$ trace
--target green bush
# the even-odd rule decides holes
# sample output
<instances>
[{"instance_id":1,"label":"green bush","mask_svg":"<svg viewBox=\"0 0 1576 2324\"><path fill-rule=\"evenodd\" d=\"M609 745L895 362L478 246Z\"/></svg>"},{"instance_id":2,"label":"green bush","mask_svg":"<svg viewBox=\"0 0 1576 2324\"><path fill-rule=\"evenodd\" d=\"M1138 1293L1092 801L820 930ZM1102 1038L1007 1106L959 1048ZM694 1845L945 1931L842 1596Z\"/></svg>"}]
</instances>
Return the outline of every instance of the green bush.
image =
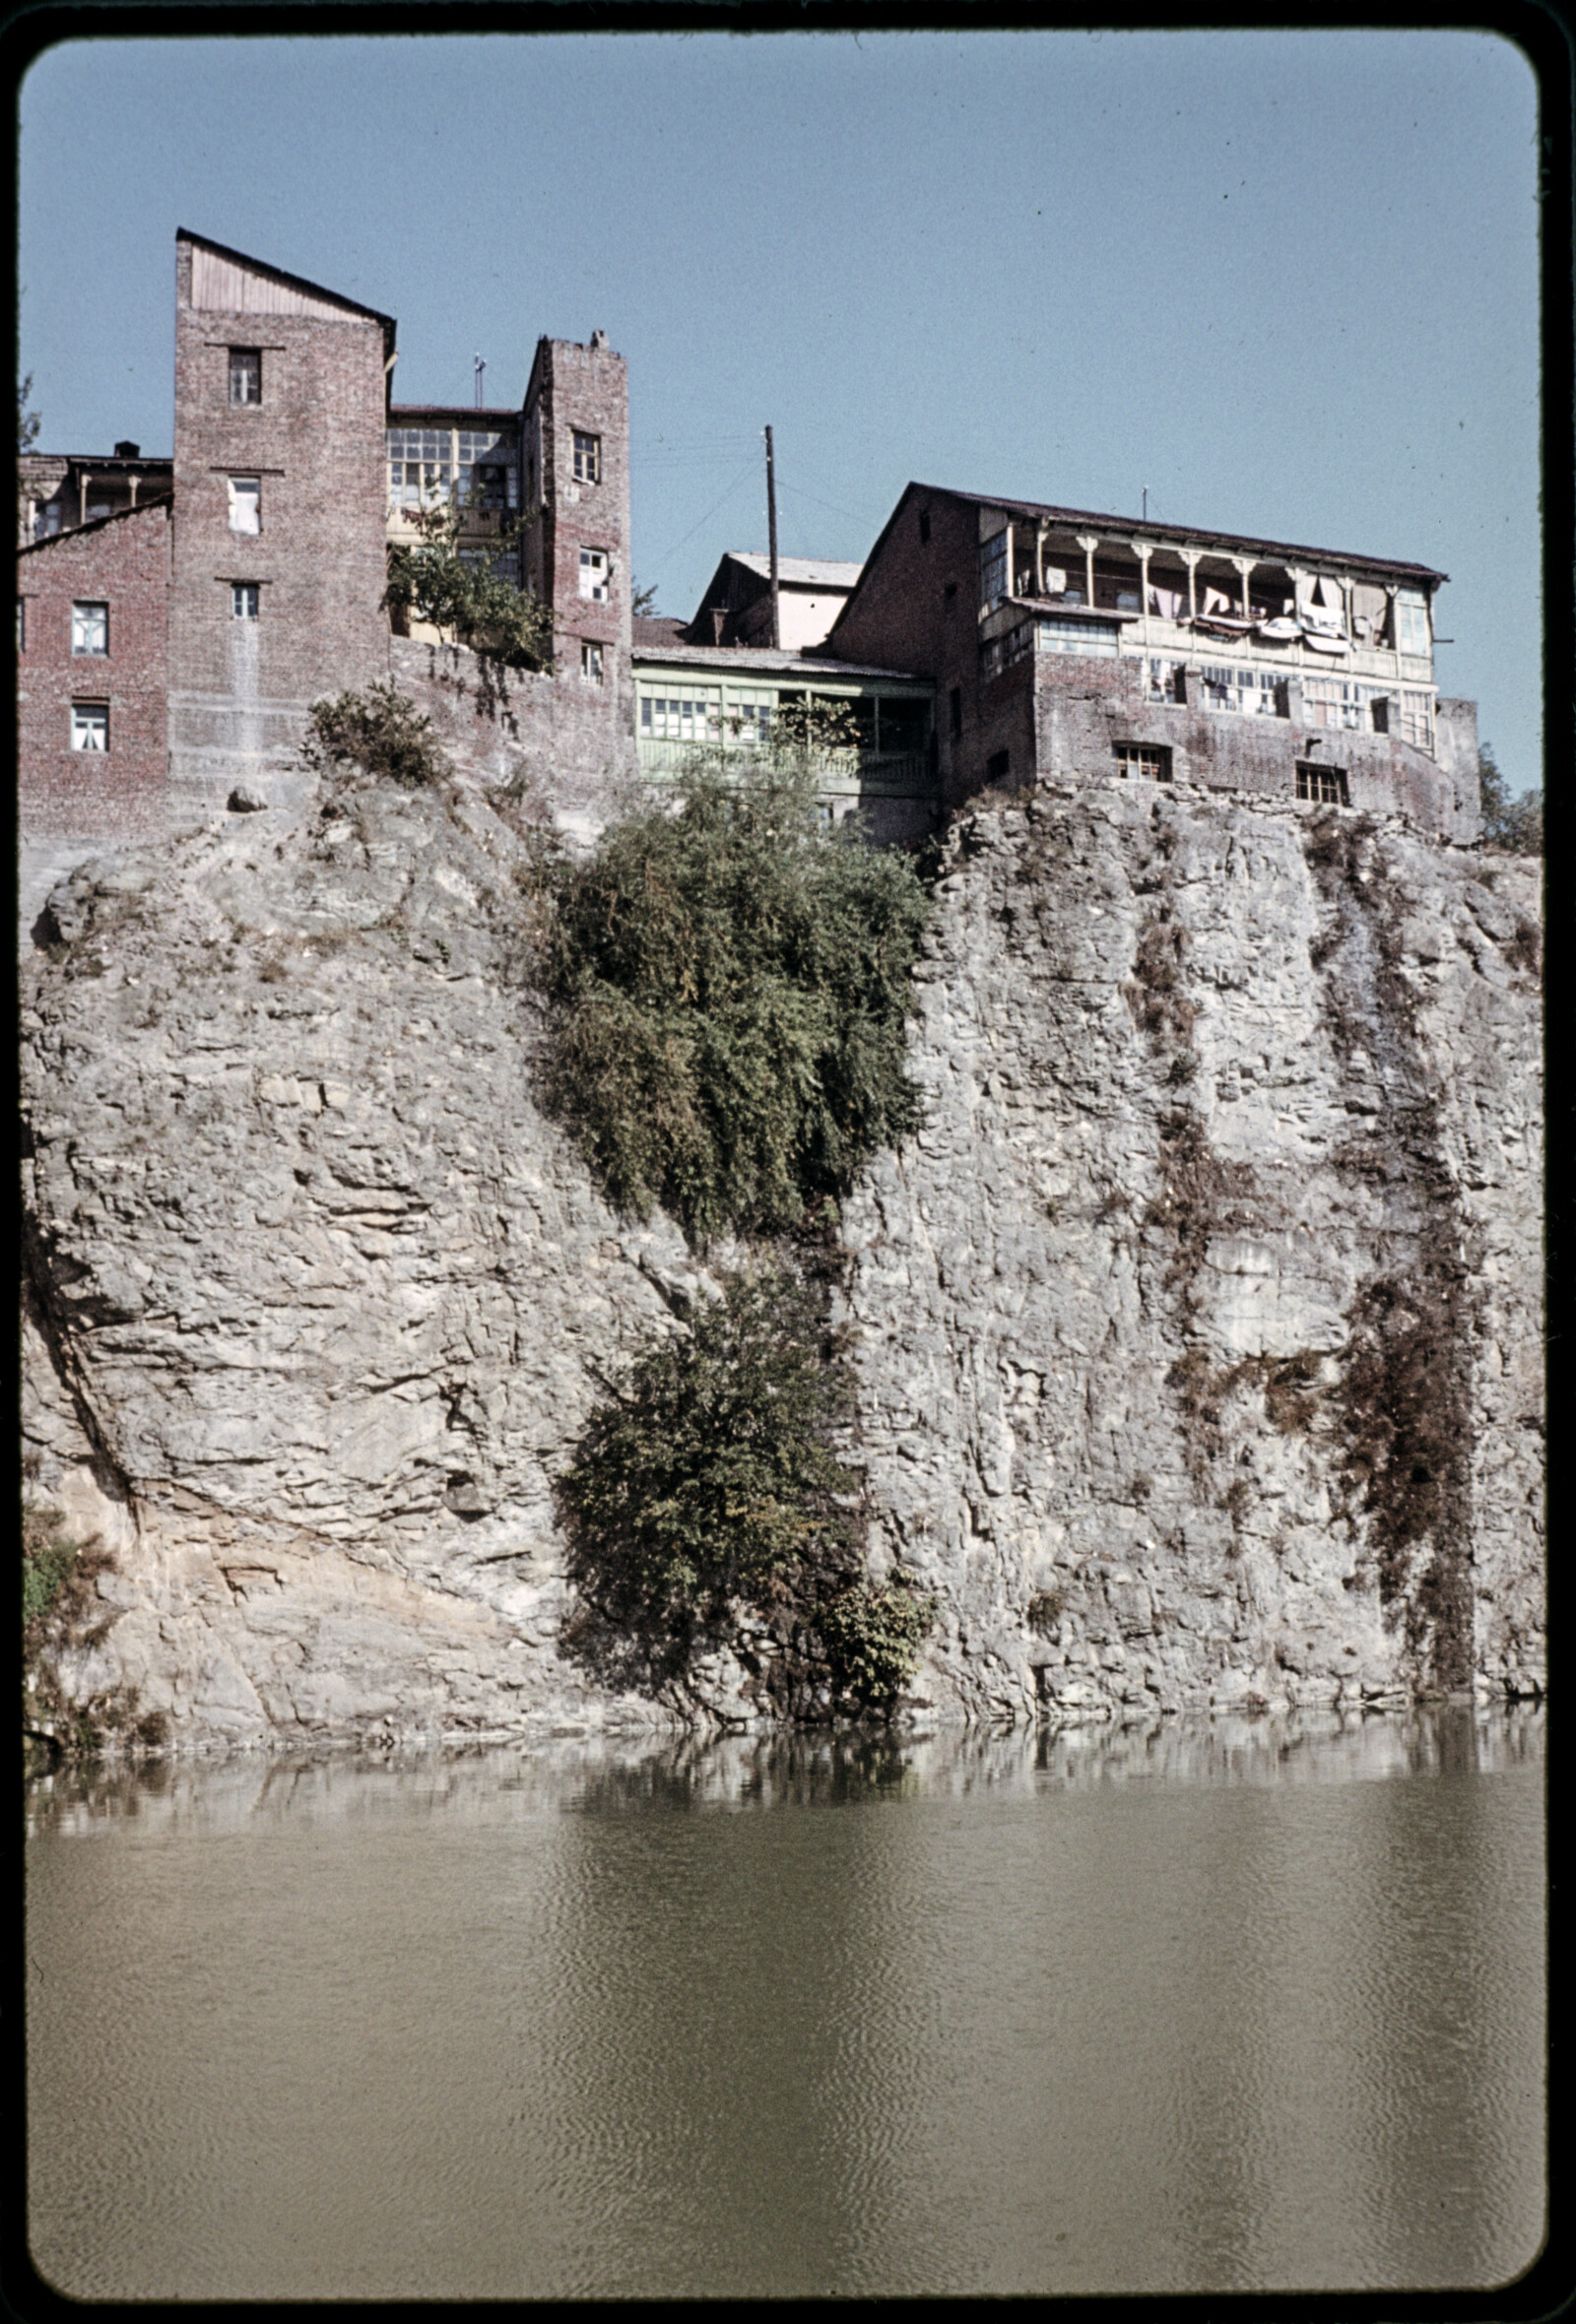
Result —
<instances>
[{"instance_id":1,"label":"green bush","mask_svg":"<svg viewBox=\"0 0 1576 2324\"><path fill-rule=\"evenodd\" d=\"M576 1580L593 1604L614 1620L662 1623L686 1612L720 1613L735 1595L765 1605L818 1570L843 1571L850 1560L855 1531L846 1506L859 1479L836 1458L830 1436L852 1409L852 1388L841 1354L821 1324L814 1292L781 1266L770 1262L723 1276L723 1297L692 1306L683 1332L645 1347L623 1384L593 1416L558 1491Z\"/></svg>"},{"instance_id":2,"label":"green bush","mask_svg":"<svg viewBox=\"0 0 1576 2324\"><path fill-rule=\"evenodd\" d=\"M62 1538L64 1519L58 1513L49 1512L31 1502L24 1504L22 1553L22 1622L25 1635L48 1613L69 1582L78 1560L78 1548Z\"/></svg>"},{"instance_id":3,"label":"green bush","mask_svg":"<svg viewBox=\"0 0 1576 2324\"><path fill-rule=\"evenodd\" d=\"M352 766L372 777L412 789L440 783L447 770L427 718L390 682L371 684L364 694L351 691L315 703L309 708L303 757L315 769Z\"/></svg>"},{"instance_id":4,"label":"green bush","mask_svg":"<svg viewBox=\"0 0 1576 2324\"><path fill-rule=\"evenodd\" d=\"M927 899L910 861L824 825L803 753L739 774L696 760L676 809L657 806L610 829L587 864L549 851L532 876L546 904L534 967L554 1008L546 1091L616 1207L643 1218L660 1202L698 1246L727 1228L766 1235L797 1230L835 1199L871 1153L916 1127L919 1098L904 1069L903 1033Z\"/></svg>"},{"instance_id":5,"label":"green bush","mask_svg":"<svg viewBox=\"0 0 1576 2324\"><path fill-rule=\"evenodd\" d=\"M870 1710L888 1712L914 1672L922 1643L935 1624L937 1600L898 1582L877 1587L861 1583L845 1588L821 1608L817 1619L826 1647L835 1684Z\"/></svg>"}]
</instances>

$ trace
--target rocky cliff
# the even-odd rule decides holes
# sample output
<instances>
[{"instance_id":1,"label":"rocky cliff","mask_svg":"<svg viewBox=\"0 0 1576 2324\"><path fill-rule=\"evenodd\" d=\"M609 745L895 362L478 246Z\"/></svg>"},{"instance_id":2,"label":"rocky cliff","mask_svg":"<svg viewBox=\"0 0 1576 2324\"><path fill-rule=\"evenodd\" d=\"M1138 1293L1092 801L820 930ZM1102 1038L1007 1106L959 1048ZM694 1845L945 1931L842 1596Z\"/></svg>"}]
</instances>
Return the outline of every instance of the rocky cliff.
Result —
<instances>
[{"instance_id":1,"label":"rocky cliff","mask_svg":"<svg viewBox=\"0 0 1576 2324\"><path fill-rule=\"evenodd\" d=\"M1438 846L1364 819L1110 780L979 807L951 832L911 1044L927 1126L861 1183L844 1213L877 1573L901 1560L943 1607L915 1695L933 1716L1146 1718L1185 1707L1386 1703L1412 1687L1535 1695L1543 1689L1541 1048L1537 866ZM161 1716L183 1745L616 1728L706 1710L735 1722L757 1716L763 1639L747 1628L663 1705L606 1687L576 1658L551 1485L607 1373L697 1271L675 1228L620 1221L532 1097L540 1019L520 970L515 831L472 781L446 796L363 790L229 819L155 856L85 865L54 895L50 947L24 966L25 1423L31 1488L99 1545L94 1602L54 1656L57 1695L110 1727Z\"/></svg>"}]
</instances>

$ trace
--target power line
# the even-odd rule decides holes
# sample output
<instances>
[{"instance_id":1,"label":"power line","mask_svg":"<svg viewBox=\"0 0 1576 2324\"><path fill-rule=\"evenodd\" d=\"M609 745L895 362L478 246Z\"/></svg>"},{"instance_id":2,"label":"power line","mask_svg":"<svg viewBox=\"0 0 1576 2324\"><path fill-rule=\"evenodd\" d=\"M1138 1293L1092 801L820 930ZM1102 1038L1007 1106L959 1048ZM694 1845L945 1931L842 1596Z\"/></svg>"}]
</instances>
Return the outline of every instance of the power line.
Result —
<instances>
[{"instance_id":1,"label":"power line","mask_svg":"<svg viewBox=\"0 0 1576 2324\"><path fill-rule=\"evenodd\" d=\"M752 473L755 464L755 455L752 451L752 457L734 478L718 500L680 541L674 544L654 561L659 568L689 543L720 510L746 477Z\"/></svg>"}]
</instances>

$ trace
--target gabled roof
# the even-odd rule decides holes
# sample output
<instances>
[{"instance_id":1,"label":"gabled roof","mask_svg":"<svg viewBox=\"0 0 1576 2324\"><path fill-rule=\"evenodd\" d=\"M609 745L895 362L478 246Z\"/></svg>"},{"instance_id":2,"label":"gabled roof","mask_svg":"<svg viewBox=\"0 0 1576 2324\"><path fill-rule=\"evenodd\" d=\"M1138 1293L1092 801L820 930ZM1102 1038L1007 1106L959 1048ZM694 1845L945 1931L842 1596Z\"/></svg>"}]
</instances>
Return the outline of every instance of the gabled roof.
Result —
<instances>
[{"instance_id":1,"label":"gabled roof","mask_svg":"<svg viewBox=\"0 0 1576 2324\"><path fill-rule=\"evenodd\" d=\"M168 509L172 502L173 492L168 490L156 493L136 504L75 526L63 528L58 532L20 546L18 555L30 554L60 544L80 541L84 536L146 514L155 509Z\"/></svg>"},{"instance_id":2,"label":"gabled roof","mask_svg":"<svg viewBox=\"0 0 1576 2324\"><path fill-rule=\"evenodd\" d=\"M852 590L863 568L861 563L842 560L778 557L779 583L784 585ZM717 570L730 561L760 577L770 579L770 555L754 552L729 551L725 553Z\"/></svg>"},{"instance_id":3,"label":"gabled roof","mask_svg":"<svg viewBox=\"0 0 1576 2324\"><path fill-rule=\"evenodd\" d=\"M347 311L382 324L386 352L392 352L397 328L394 318L352 299L341 293L187 229L176 226L176 239L202 247L221 259L296 291L322 300Z\"/></svg>"},{"instance_id":4,"label":"gabled roof","mask_svg":"<svg viewBox=\"0 0 1576 2324\"><path fill-rule=\"evenodd\" d=\"M904 508L914 499L947 500L998 510L1015 517L1041 519L1062 527L1076 526L1124 538L1153 539L1157 547L1175 544L1227 553L1234 549L1280 560L1310 560L1321 566L1391 575L1411 581L1439 585L1450 576L1421 564L1188 526L985 494L949 487L930 486L911 481L905 487L862 568L868 574ZM858 586L833 623L832 636L857 604Z\"/></svg>"}]
</instances>

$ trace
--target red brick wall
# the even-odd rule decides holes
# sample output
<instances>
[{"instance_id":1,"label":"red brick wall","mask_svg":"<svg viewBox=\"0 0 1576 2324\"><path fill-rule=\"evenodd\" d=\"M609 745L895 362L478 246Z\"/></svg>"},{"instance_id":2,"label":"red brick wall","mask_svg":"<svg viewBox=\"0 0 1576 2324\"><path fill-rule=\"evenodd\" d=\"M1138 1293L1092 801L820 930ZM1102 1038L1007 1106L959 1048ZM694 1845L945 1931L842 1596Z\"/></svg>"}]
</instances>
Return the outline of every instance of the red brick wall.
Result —
<instances>
[{"instance_id":1,"label":"red brick wall","mask_svg":"<svg viewBox=\"0 0 1576 2324\"><path fill-rule=\"evenodd\" d=\"M379 609L386 578L385 349L381 323L351 311L335 317L195 309L191 303L191 244L177 241L174 482L178 509L169 620L171 790L220 799L236 780L268 780L298 742L303 711L313 699L376 679L387 671L387 616ZM254 409L229 401L229 347L262 350L262 402ZM256 538L230 533L228 477L260 478L262 530ZM230 581L257 581L261 612L253 633L231 614Z\"/></svg>"},{"instance_id":2,"label":"red brick wall","mask_svg":"<svg viewBox=\"0 0 1576 2324\"><path fill-rule=\"evenodd\" d=\"M164 834L166 755L166 606L172 526L166 501L36 544L18 554L18 590L24 606L25 646L18 656L19 823L23 841L71 837L108 844L144 844ZM108 656L73 656L70 618L74 601L98 601L108 604ZM70 706L73 698L109 703L109 749L104 755L72 749Z\"/></svg>"},{"instance_id":3,"label":"red brick wall","mask_svg":"<svg viewBox=\"0 0 1576 2324\"><path fill-rule=\"evenodd\" d=\"M538 345L525 405L525 455L535 454L541 506L539 527L526 539L529 584L554 608L556 651L563 678L578 682L582 643L595 642L603 647L604 675L600 695L609 750L617 754L633 742L633 687L631 667L627 372L624 358L608 349L544 339ZM580 548L604 549L612 563L611 597L601 602L580 597ZM573 474L573 435L578 430L600 437L601 481L577 484ZM576 699L575 726L583 725L589 709Z\"/></svg>"}]
</instances>

